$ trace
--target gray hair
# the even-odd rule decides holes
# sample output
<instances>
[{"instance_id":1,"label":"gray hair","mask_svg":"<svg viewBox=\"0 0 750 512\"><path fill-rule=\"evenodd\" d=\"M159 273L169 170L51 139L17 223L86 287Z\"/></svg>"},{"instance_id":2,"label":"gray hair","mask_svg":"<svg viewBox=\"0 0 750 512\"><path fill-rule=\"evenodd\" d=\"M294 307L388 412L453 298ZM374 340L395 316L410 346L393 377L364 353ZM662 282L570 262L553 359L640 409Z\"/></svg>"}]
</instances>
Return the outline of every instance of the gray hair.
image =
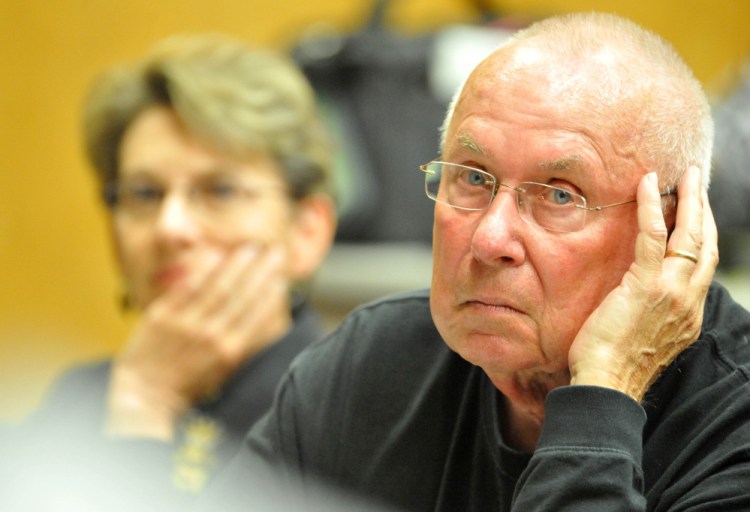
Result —
<instances>
[{"instance_id":1,"label":"gray hair","mask_svg":"<svg viewBox=\"0 0 750 512\"><path fill-rule=\"evenodd\" d=\"M603 50L614 57L614 64L607 67L604 73L598 74L594 86L583 82L592 76L576 77L574 69L570 77L563 77L572 83L579 79L578 87L569 89L580 91L572 101L579 101L578 107L590 114L593 125L614 133L631 132L632 151L649 169L657 172L663 184L673 188L690 165L695 165L702 171L704 187L709 185L714 128L708 101L701 85L685 62L664 39L630 21L611 14L595 13L576 13L545 19L519 31L497 49L495 53L510 51L533 39L534 44L548 54L569 56L584 61L586 66L597 66L591 56ZM445 137L463 89L463 85L456 93L449 107L441 129L441 148L445 146ZM499 79L511 80L510 76Z\"/></svg>"},{"instance_id":2,"label":"gray hair","mask_svg":"<svg viewBox=\"0 0 750 512\"><path fill-rule=\"evenodd\" d=\"M309 83L291 59L266 49L250 48L237 41L219 35L183 36L163 40L138 62L111 68L96 81L84 104L83 127L86 151L102 187L117 180L119 148L126 130L139 114L150 107L163 105L171 108L192 134L214 149L232 157L242 158L260 154L269 155L277 161L295 199L327 188L333 159L332 143L318 112L315 95Z\"/></svg>"}]
</instances>

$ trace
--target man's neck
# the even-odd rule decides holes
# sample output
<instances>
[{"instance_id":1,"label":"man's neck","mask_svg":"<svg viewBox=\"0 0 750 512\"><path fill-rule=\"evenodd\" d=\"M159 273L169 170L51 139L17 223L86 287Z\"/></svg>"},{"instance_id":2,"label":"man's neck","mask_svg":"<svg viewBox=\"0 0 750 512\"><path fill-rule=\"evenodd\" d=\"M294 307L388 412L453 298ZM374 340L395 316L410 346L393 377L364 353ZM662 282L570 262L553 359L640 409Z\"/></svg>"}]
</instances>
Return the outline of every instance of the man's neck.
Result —
<instances>
[{"instance_id":1,"label":"man's neck","mask_svg":"<svg viewBox=\"0 0 750 512\"><path fill-rule=\"evenodd\" d=\"M504 443L514 449L524 453L531 453L535 450L541 431L543 419L543 405L541 411L531 412L518 405L510 401L507 397L503 397L500 405L499 420Z\"/></svg>"},{"instance_id":2,"label":"man's neck","mask_svg":"<svg viewBox=\"0 0 750 512\"><path fill-rule=\"evenodd\" d=\"M542 372L528 378L515 375L509 378L499 378L490 376L491 380L502 396L498 411L502 435L504 440L507 445L517 450L528 453L533 452L540 436L544 415L545 400L548 392L555 388L569 383L569 376Z\"/></svg>"}]
</instances>

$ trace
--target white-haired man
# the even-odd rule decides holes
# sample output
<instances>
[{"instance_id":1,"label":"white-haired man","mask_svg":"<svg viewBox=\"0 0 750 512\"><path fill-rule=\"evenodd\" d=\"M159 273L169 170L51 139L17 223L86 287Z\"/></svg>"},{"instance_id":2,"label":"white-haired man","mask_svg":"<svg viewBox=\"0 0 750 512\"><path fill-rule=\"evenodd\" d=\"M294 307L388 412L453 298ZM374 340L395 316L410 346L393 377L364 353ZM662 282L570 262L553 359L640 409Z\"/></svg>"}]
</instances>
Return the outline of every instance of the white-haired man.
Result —
<instances>
[{"instance_id":1,"label":"white-haired man","mask_svg":"<svg viewBox=\"0 0 750 512\"><path fill-rule=\"evenodd\" d=\"M476 68L454 101L445 124L441 158L423 166L427 195L435 201L433 280L431 290L392 297L358 309L334 334L297 359L283 382L271 413L257 424L217 491L234 491L246 460L260 457L304 478L323 479L408 511L467 511L749 510L750 499L750 315L711 281L718 260L716 229L706 196L713 129L705 96L689 69L663 40L617 16L592 13L547 19L517 34Z\"/></svg>"}]
</instances>

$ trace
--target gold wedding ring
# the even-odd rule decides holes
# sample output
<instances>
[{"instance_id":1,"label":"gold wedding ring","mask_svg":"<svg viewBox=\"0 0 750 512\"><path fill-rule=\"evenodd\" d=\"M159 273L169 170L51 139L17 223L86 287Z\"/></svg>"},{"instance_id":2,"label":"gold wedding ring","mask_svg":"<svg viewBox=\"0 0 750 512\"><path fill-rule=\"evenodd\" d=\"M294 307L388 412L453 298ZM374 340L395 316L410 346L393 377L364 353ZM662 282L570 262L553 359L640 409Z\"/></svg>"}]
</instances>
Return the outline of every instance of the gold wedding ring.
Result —
<instances>
[{"instance_id":1,"label":"gold wedding ring","mask_svg":"<svg viewBox=\"0 0 750 512\"><path fill-rule=\"evenodd\" d=\"M698 261L698 257L694 254L690 252L676 249L677 250L668 250L665 255L665 257L679 257L687 259L695 263L699 262Z\"/></svg>"}]
</instances>

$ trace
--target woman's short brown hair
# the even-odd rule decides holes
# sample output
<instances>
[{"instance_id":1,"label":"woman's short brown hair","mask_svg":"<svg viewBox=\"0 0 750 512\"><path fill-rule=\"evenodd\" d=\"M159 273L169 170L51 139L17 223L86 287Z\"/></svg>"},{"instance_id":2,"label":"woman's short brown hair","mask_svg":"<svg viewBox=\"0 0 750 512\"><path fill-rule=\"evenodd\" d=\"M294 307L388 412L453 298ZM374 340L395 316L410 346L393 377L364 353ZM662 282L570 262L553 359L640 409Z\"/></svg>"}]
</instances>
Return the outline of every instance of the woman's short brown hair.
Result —
<instances>
[{"instance_id":1,"label":"woman's short brown hair","mask_svg":"<svg viewBox=\"0 0 750 512\"><path fill-rule=\"evenodd\" d=\"M272 156L279 164L293 197L300 198L322 189L327 190L332 160L331 142L319 114L315 95L307 80L290 58L270 50L253 48L221 35L186 36L171 37L156 45L146 56L137 62L112 68L97 80L85 101L83 125L86 151L103 189L118 179L118 157L122 138L128 127L139 114L149 107L164 105L172 109L191 134L222 153L238 158L261 154Z\"/></svg>"}]
</instances>

